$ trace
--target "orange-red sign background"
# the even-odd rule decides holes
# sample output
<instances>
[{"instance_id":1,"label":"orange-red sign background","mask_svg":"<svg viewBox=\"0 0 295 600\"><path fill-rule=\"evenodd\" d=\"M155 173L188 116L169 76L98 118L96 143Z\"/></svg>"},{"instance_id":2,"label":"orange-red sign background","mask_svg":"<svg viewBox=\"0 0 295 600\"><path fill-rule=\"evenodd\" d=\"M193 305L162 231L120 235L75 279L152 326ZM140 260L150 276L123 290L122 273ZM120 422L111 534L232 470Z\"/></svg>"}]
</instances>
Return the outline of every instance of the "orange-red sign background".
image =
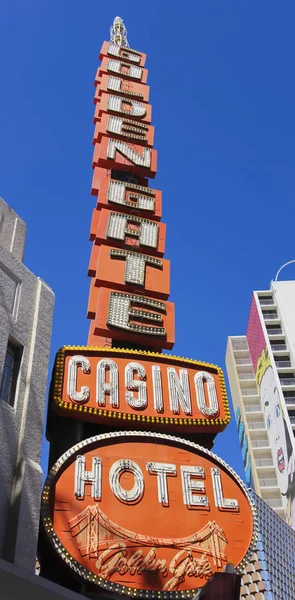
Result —
<instances>
[{"instance_id":1,"label":"orange-red sign background","mask_svg":"<svg viewBox=\"0 0 295 600\"><path fill-rule=\"evenodd\" d=\"M54 505L54 529L60 540L68 551L78 562L98 576L104 576L95 569L96 558L81 557L76 542L72 537L68 524L70 520L90 505L98 505L105 515L116 524L134 532L150 536L170 538L182 538L196 533L210 521L215 521L222 529L227 539L226 558L222 566L229 562L239 564L249 547L253 531L253 517L248 500L235 478L219 463L214 463L211 457L180 445L163 442L157 443L151 439L139 439L134 435L133 440L123 443L114 439L96 443L96 449L89 450L83 449L75 454L86 454L86 470L92 469L92 457L102 457L102 502L95 501L91 496L91 484L85 484L85 498L79 501L74 495L75 460L71 458L71 462L56 482ZM145 485L143 497L135 504L126 504L117 499L110 487L109 480L109 470L113 463L121 459L130 459L136 462L144 475ZM205 470L205 486L210 505L209 509L197 508L188 509L183 500L180 471L180 465L202 466ZM169 506L164 507L158 502L157 476L149 474L146 469L146 461L173 463L177 468L177 476L168 476ZM164 578L158 573L146 573L133 575L115 573L111 576L110 581L136 588L153 589L161 590L172 574ZM220 470L224 498L237 498L239 505L238 512L221 510L215 507L210 467L217 466ZM187 577L179 586L179 590L193 589L205 585L204 577ZM166 559L168 568L170 562L180 549L164 547L156 549L157 558ZM119 481L125 489L132 489L134 482L134 475L125 472ZM137 548L128 549L128 557L133 554ZM142 547L146 555L150 548ZM218 569L212 564L213 571Z\"/></svg>"}]
</instances>

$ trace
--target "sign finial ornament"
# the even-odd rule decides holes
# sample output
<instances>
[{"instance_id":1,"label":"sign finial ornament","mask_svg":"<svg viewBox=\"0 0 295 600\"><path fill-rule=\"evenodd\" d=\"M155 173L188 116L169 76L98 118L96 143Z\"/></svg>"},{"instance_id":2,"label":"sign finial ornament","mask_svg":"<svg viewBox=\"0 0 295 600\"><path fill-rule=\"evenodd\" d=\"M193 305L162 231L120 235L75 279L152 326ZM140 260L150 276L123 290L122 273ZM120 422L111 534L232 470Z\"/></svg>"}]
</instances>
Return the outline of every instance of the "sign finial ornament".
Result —
<instances>
[{"instance_id":1,"label":"sign finial ornament","mask_svg":"<svg viewBox=\"0 0 295 600\"><path fill-rule=\"evenodd\" d=\"M112 25L110 29L110 41L119 46L125 47L129 48L129 44L127 38L127 30L122 19L118 16L117 15L114 20Z\"/></svg>"}]
</instances>

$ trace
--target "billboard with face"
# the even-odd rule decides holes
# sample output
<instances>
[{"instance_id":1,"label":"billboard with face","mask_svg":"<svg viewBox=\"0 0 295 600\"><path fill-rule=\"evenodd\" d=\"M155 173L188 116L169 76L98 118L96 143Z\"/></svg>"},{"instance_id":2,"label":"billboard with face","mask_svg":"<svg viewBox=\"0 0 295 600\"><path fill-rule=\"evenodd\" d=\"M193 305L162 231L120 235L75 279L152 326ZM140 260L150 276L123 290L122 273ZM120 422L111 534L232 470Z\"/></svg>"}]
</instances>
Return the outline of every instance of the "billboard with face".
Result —
<instances>
[{"instance_id":1,"label":"billboard with face","mask_svg":"<svg viewBox=\"0 0 295 600\"><path fill-rule=\"evenodd\" d=\"M247 339L254 371L266 429L268 434L269 443L280 489L288 522L295 530L295 453L293 433L290 426L284 399L276 371L274 370L266 339L255 298L253 295L248 325Z\"/></svg>"}]
</instances>

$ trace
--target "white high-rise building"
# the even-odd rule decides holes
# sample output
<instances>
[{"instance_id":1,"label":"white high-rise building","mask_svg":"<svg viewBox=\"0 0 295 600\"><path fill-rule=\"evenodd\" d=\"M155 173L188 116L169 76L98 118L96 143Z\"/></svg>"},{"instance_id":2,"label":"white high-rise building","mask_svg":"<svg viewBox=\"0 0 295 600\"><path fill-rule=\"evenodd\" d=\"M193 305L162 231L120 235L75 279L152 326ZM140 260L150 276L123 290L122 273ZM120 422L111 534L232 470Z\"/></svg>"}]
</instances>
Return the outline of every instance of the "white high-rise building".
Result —
<instances>
[{"instance_id":1,"label":"white high-rise building","mask_svg":"<svg viewBox=\"0 0 295 600\"><path fill-rule=\"evenodd\" d=\"M246 335L228 337L226 360L227 370L246 474L247 482L271 507L295 529L295 441L294 437L295 427L295 281L276 281L271 283L270 290L255 291L253 295Z\"/></svg>"}]
</instances>

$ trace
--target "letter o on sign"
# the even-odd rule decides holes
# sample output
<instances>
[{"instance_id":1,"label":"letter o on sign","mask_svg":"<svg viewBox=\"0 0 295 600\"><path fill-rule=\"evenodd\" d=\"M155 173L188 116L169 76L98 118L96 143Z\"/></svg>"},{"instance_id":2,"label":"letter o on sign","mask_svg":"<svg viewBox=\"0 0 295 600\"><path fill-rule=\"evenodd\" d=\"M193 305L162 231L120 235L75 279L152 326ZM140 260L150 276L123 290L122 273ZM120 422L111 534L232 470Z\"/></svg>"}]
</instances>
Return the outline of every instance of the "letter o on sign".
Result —
<instances>
[{"instance_id":1,"label":"letter o on sign","mask_svg":"<svg viewBox=\"0 0 295 600\"><path fill-rule=\"evenodd\" d=\"M117 460L112 466L110 470L109 477L110 485L113 492L118 499L126 503L130 502L134 502L138 500L142 497L144 490L144 480L142 472L140 468L134 461L130 460ZM120 476L125 472L131 472L134 476L134 484L131 490L127 490L123 488L120 482Z\"/></svg>"}]
</instances>

